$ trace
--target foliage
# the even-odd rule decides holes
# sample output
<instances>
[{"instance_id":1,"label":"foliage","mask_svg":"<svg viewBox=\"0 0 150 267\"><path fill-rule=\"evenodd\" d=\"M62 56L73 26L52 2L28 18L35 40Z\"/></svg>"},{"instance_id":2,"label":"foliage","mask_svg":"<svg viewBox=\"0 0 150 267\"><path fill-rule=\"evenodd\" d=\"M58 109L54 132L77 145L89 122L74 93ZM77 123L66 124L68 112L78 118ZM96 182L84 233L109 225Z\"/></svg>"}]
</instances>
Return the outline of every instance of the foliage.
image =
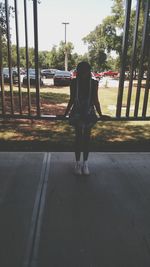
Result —
<instances>
[{"instance_id":1,"label":"foliage","mask_svg":"<svg viewBox=\"0 0 150 267\"><path fill-rule=\"evenodd\" d=\"M79 61L87 59L87 56L79 56L77 53L73 53L73 45L70 41L66 46L63 42L60 42L59 46L53 46L51 50L49 51L39 51L39 66L41 69L44 68L54 68L62 70L64 69L64 67L65 49L67 49L68 57L68 68L69 70L74 69ZM26 48L24 47L20 47L20 66L25 68L26 66ZM17 54L16 45L13 44L11 47L12 62L12 66L15 67L17 64ZM34 67L34 48L28 48L29 60L29 67ZM7 47L5 42L3 45L3 66L6 67L8 66L7 55Z\"/></svg>"},{"instance_id":2,"label":"foliage","mask_svg":"<svg viewBox=\"0 0 150 267\"><path fill-rule=\"evenodd\" d=\"M68 42L65 46L65 44L62 40L57 48L57 46L53 46L50 52L49 53L49 65L53 68L59 69L62 70L64 69L64 65L65 51L67 51L68 57L68 69L73 69L76 61L77 56L76 52L74 55L72 52L74 48L72 43L70 42Z\"/></svg>"},{"instance_id":3,"label":"foliage","mask_svg":"<svg viewBox=\"0 0 150 267\"><path fill-rule=\"evenodd\" d=\"M112 65L108 59L113 51L119 56L112 60L116 63L114 65L119 69L120 64L120 60L122 51L122 41L124 28L125 8L123 0L114 0L113 5L111 11L111 15L106 17L96 28L85 37L83 39L84 43L88 44L89 54L90 59L92 66L98 70L107 69ZM140 13L138 32L137 47L137 54L135 67L138 67L140 59L140 55L142 40L142 36L144 16L144 12L143 12L145 5L146 1L144 0L142 2ZM135 9L131 10L130 23L129 33L128 48L128 52L126 60L127 69L130 63L132 52L133 35L134 31L135 23Z\"/></svg>"},{"instance_id":4,"label":"foliage","mask_svg":"<svg viewBox=\"0 0 150 267\"><path fill-rule=\"evenodd\" d=\"M51 55L50 51L39 51L39 67L42 68L46 68L46 69L51 67L50 63L51 61Z\"/></svg>"},{"instance_id":5,"label":"foliage","mask_svg":"<svg viewBox=\"0 0 150 267\"><path fill-rule=\"evenodd\" d=\"M6 19L5 8L5 4L1 2L0 5L0 34L4 37L6 34ZM14 11L14 8L11 6L10 5L8 9L9 15L10 16L11 14L11 17Z\"/></svg>"},{"instance_id":6,"label":"foliage","mask_svg":"<svg viewBox=\"0 0 150 267\"><path fill-rule=\"evenodd\" d=\"M8 65L7 62L8 59L7 54L7 44L6 46L7 38L7 34L6 36L7 31L6 20L5 8L5 4L1 2L0 5L0 48L1 64L3 64L7 66ZM10 15L12 16L14 9L12 6L9 6L8 10L9 14L10 17Z\"/></svg>"},{"instance_id":7,"label":"foliage","mask_svg":"<svg viewBox=\"0 0 150 267\"><path fill-rule=\"evenodd\" d=\"M106 69L110 67L107 60L107 56L110 52L114 51L118 54L120 55L121 53L122 34L124 11L123 0L115 0L112 9L112 14L111 16L107 16L96 28L85 37L83 39L84 43L87 43L89 51L90 59L92 66L98 70L99 71Z\"/></svg>"},{"instance_id":8,"label":"foliage","mask_svg":"<svg viewBox=\"0 0 150 267\"><path fill-rule=\"evenodd\" d=\"M117 70L120 68L120 61L122 50L122 40L124 28L124 21L125 11L124 0L114 0L113 3L110 16L105 17L101 24L97 25L95 29L89 33L86 37L83 38L84 43L88 45L88 52L83 55L78 55L77 53L73 53L74 45L69 41L66 45L62 40L58 46L54 45L50 51L39 51L39 68L49 68L64 69L65 50L67 51L68 57L68 69L70 70L75 68L78 63L83 60L87 61L91 64L93 71L103 71L108 69ZM4 66L7 66L7 62L6 29L5 6L3 3L0 3L0 31L2 40L0 41L3 45L3 62ZM144 18L144 11L146 0L142 0L141 9L139 23L137 45L137 53L136 62L135 66L138 67L140 59L140 55L142 39L143 24ZM132 52L133 35L135 23L135 10L132 10L130 19L129 40L129 47L127 56L126 60L127 70L130 63ZM26 51L24 47L20 47L20 57L21 67L26 67ZM34 48L28 48L29 56L29 66L34 68ZM16 66L17 64L16 46L12 44L12 66ZM148 52L148 48L149 40L147 42L146 53ZM10 14L13 9L10 6L9 10ZM116 56L114 59L112 56L112 51ZM146 62L145 67L146 69Z\"/></svg>"},{"instance_id":9,"label":"foliage","mask_svg":"<svg viewBox=\"0 0 150 267\"><path fill-rule=\"evenodd\" d=\"M0 3L0 31L1 35L5 34L6 32L6 22L5 11L5 7L3 3Z\"/></svg>"},{"instance_id":10,"label":"foliage","mask_svg":"<svg viewBox=\"0 0 150 267\"><path fill-rule=\"evenodd\" d=\"M107 68L110 70L115 71L119 69L120 62L119 57L115 58L110 55L108 55L107 58Z\"/></svg>"}]
</instances>

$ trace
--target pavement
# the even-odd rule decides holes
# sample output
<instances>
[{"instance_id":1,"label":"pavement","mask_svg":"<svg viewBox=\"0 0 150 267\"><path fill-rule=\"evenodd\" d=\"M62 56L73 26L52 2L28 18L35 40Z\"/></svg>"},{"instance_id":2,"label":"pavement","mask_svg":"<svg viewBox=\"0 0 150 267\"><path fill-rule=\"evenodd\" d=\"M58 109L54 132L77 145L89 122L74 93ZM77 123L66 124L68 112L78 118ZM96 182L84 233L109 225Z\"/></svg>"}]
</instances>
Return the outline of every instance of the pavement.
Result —
<instances>
[{"instance_id":1,"label":"pavement","mask_svg":"<svg viewBox=\"0 0 150 267\"><path fill-rule=\"evenodd\" d=\"M43 154L45 153L14 153L7 152L3 153L0 153L0 267L20 267L24 256L24 251L26 248L27 237L28 235L35 197L38 183L40 178L40 174L42 166Z\"/></svg>"},{"instance_id":2,"label":"pavement","mask_svg":"<svg viewBox=\"0 0 150 267\"><path fill-rule=\"evenodd\" d=\"M0 266L5 267L20 267L24 266L49 267L113 267L150 267L150 153L90 153L89 160L90 176L75 176L73 172L74 162L74 154L70 152L58 152L46 153L42 152L27 153L22 152L16 153L6 152L0 154L0 257Z\"/></svg>"}]
</instances>

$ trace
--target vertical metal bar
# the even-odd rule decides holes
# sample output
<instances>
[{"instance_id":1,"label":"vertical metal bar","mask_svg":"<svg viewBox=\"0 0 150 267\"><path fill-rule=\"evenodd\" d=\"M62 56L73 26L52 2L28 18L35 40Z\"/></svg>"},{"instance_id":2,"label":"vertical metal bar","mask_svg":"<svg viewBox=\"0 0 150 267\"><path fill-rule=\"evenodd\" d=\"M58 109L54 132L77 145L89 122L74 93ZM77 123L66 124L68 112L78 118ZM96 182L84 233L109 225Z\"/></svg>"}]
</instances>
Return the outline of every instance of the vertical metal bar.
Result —
<instances>
[{"instance_id":1,"label":"vertical metal bar","mask_svg":"<svg viewBox=\"0 0 150 267\"><path fill-rule=\"evenodd\" d=\"M138 31L139 18L140 10L141 0L137 0L136 13L135 22L134 35L133 39L132 54L131 62L130 73L129 87L128 92L127 103L126 116L129 117L130 107L132 91L133 79L133 73L135 68L136 58L136 47Z\"/></svg>"},{"instance_id":2,"label":"vertical metal bar","mask_svg":"<svg viewBox=\"0 0 150 267\"><path fill-rule=\"evenodd\" d=\"M28 22L27 13L27 4L26 0L24 0L24 11L25 27L25 36L26 52L26 68L27 80L27 84L28 100L28 112L30 116L31 114L31 101L30 86L29 68L29 60L28 45L28 25L27 20Z\"/></svg>"},{"instance_id":3,"label":"vertical metal bar","mask_svg":"<svg viewBox=\"0 0 150 267\"><path fill-rule=\"evenodd\" d=\"M148 101L150 86L150 46L147 48L149 48L148 61L148 65L147 76L145 89L144 98L142 113L142 117L145 117L146 116ZM150 35L149 38L150 40Z\"/></svg>"},{"instance_id":4,"label":"vertical metal bar","mask_svg":"<svg viewBox=\"0 0 150 267\"><path fill-rule=\"evenodd\" d=\"M142 79L143 75L144 66L143 66L145 54L145 50L147 37L148 35L147 36L148 25L149 13L150 1L148 0L146 2L146 4L144 16L145 17L143 31L142 45L141 50L141 55L140 62L139 73L137 89L136 96L135 105L134 116L137 117L138 115L139 104L140 100L141 84Z\"/></svg>"},{"instance_id":5,"label":"vertical metal bar","mask_svg":"<svg viewBox=\"0 0 150 267\"><path fill-rule=\"evenodd\" d=\"M128 44L129 26L130 20L131 4L132 0L126 0L126 12L125 16L124 31L122 47L122 55L121 66L120 73L119 86L118 90L117 105L116 116L119 117L121 116L121 111L123 95L124 86L125 72L126 63L127 49Z\"/></svg>"},{"instance_id":6,"label":"vertical metal bar","mask_svg":"<svg viewBox=\"0 0 150 267\"><path fill-rule=\"evenodd\" d=\"M33 3L33 9L34 25L34 38L35 54L35 65L36 81L36 100L37 112L37 116L40 116L40 86L39 68L38 49L38 19L37 0L34 0Z\"/></svg>"},{"instance_id":7,"label":"vertical metal bar","mask_svg":"<svg viewBox=\"0 0 150 267\"><path fill-rule=\"evenodd\" d=\"M20 71L20 56L19 41L19 35L18 20L18 7L17 0L14 0L15 10L15 18L16 34L16 42L17 58L17 64L18 76L18 80L19 96L19 102L20 114L22 114L22 95L21 86Z\"/></svg>"},{"instance_id":8,"label":"vertical metal bar","mask_svg":"<svg viewBox=\"0 0 150 267\"><path fill-rule=\"evenodd\" d=\"M2 49L2 30L0 25L0 79L1 93L1 97L2 111L2 115L5 115L6 111L5 110L5 99L4 84L3 69L3 59L2 55L3 57L2 52L3 54Z\"/></svg>"},{"instance_id":9,"label":"vertical metal bar","mask_svg":"<svg viewBox=\"0 0 150 267\"><path fill-rule=\"evenodd\" d=\"M9 78L10 88L11 104L11 113L13 116L14 112L14 106L13 91L13 86L12 71L12 67L11 52L11 48L10 33L10 28L9 13L9 9L8 0L5 0L5 8L6 16L7 32L7 41L8 57L9 73Z\"/></svg>"}]
</instances>

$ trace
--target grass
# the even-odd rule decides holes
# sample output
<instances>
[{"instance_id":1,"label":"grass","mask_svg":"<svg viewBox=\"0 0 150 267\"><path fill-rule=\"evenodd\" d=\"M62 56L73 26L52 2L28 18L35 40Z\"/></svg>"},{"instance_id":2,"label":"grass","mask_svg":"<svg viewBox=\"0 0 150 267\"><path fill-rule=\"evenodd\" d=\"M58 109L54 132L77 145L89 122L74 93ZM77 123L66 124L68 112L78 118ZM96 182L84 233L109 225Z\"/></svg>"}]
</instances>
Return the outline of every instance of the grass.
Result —
<instances>
[{"instance_id":1,"label":"grass","mask_svg":"<svg viewBox=\"0 0 150 267\"><path fill-rule=\"evenodd\" d=\"M0 120L0 150L3 151L74 151L74 129L66 122L57 121L57 122L37 120L39 121L31 120ZM90 150L93 151L136 151L149 151L150 135L150 122L146 121L142 122L123 122L117 121L119 122L106 121L108 122L98 122L92 131L92 138ZM41 109L43 114L63 114L68 101L70 92L69 87L62 87L57 88L53 86L45 88L41 88ZM111 88L99 87L99 97L103 113L114 117L116 112L117 92L117 88ZM24 112L27 112L28 108L27 101L27 89L23 87L23 102ZM31 88L32 112L35 113L35 89ZM126 102L128 90L125 87L124 91L122 115L126 114L125 113ZM133 110L132 106L134 105L136 93L136 87L133 87L133 90L131 102L131 115L133 115ZM18 91L17 87L14 87L14 95L15 105L17 108L18 102ZM141 93L139 111L139 115L141 114L143 101L144 89L142 88ZM6 88L6 97L8 109L9 111L10 105L9 88Z\"/></svg>"}]
</instances>

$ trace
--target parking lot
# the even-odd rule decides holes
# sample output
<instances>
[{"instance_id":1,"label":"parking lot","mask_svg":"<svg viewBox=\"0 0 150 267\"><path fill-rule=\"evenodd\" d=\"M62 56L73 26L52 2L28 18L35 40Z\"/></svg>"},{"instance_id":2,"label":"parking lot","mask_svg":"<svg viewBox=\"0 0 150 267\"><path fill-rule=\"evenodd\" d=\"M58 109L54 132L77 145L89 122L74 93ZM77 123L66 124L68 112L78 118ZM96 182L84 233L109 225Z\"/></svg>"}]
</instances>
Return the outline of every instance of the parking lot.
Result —
<instances>
[{"instance_id":1,"label":"parking lot","mask_svg":"<svg viewBox=\"0 0 150 267\"><path fill-rule=\"evenodd\" d=\"M54 85L54 83L53 78L46 78L48 79L42 78L43 84L49 86Z\"/></svg>"}]
</instances>

